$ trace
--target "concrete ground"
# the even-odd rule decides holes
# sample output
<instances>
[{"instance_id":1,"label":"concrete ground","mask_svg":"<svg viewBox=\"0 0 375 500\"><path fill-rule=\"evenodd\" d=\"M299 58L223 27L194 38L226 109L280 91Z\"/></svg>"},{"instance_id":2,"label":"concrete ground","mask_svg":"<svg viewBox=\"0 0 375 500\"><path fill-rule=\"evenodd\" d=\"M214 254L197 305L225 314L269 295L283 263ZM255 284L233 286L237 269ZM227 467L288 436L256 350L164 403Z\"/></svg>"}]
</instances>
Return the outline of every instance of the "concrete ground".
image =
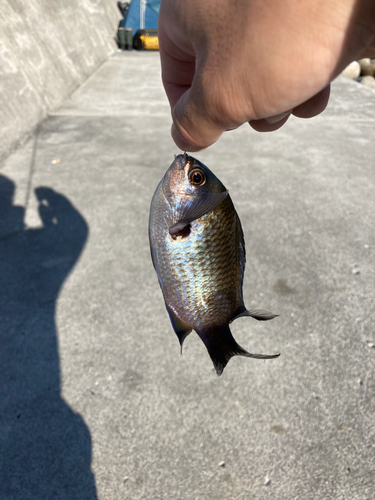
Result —
<instances>
[{"instance_id":1,"label":"concrete ground","mask_svg":"<svg viewBox=\"0 0 375 500\"><path fill-rule=\"evenodd\" d=\"M245 317L231 325L236 340L250 352L282 352L279 359L263 361L234 357L219 379L200 339L193 333L186 341L182 357L168 317L149 254L147 229L149 206L153 191L178 150L171 141L169 108L161 86L158 53L116 53L41 126L35 135L0 166L0 499L155 500L301 500L332 499L369 500L375 498L375 347L374 318L375 284L375 92L342 77L333 83L331 103L324 115L307 121L292 118L278 133L258 134L246 126L223 136L217 144L197 156L227 185L242 222L247 248L244 294L246 306L269 309L281 316L264 324Z\"/></svg>"}]
</instances>

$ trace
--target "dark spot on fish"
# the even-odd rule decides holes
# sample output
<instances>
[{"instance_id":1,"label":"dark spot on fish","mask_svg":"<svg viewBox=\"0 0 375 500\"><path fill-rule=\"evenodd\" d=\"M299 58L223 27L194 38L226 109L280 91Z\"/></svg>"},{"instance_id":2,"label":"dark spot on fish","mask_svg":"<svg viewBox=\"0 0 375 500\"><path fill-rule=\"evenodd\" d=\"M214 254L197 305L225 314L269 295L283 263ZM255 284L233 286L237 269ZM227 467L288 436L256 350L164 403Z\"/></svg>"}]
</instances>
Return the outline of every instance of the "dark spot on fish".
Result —
<instances>
[{"instance_id":1,"label":"dark spot on fish","mask_svg":"<svg viewBox=\"0 0 375 500\"><path fill-rule=\"evenodd\" d=\"M273 287L273 290L281 295L285 295L294 294L296 293L296 290L288 286L287 281L287 280L282 279L277 280L277 281Z\"/></svg>"},{"instance_id":2,"label":"dark spot on fish","mask_svg":"<svg viewBox=\"0 0 375 500\"><path fill-rule=\"evenodd\" d=\"M183 238L184 238L190 235L191 228L191 224L182 223L179 225L180 224L173 225L173 231L171 227L169 231L171 236L174 240L179 236Z\"/></svg>"}]
</instances>

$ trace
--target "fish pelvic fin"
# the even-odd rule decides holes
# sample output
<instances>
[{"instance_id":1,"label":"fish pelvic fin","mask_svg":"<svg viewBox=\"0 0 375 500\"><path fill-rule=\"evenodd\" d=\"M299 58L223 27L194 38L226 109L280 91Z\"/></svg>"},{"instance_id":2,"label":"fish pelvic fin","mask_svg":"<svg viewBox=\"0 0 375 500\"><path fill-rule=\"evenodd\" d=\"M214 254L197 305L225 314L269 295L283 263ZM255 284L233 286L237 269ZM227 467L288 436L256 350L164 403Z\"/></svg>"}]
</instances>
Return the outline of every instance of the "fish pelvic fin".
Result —
<instances>
[{"instance_id":1,"label":"fish pelvic fin","mask_svg":"<svg viewBox=\"0 0 375 500\"><path fill-rule=\"evenodd\" d=\"M198 333L205 345L207 349L215 368L217 375L220 376L228 362L232 357L238 355L251 358L260 359L271 359L280 356L280 353L272 355L262 354L252 354L243 349L235 340L232 335L228 325L224 325L199 333Z\"/></svg>"},{"instance_id":2,"label":"fish pelvic fin","mask_svg":"<svg viewBox=\"0 0 375 500\"><path fill-rule=\"evenodd\" d=\"M186 337L191 333L192 329L181 321L171 307L169 307L166 302L166 306L171 322L172 326L179 340L180 345L181 349L181 353L182 355L182 351L183 343Z\"/></svg>"}]
</instances>

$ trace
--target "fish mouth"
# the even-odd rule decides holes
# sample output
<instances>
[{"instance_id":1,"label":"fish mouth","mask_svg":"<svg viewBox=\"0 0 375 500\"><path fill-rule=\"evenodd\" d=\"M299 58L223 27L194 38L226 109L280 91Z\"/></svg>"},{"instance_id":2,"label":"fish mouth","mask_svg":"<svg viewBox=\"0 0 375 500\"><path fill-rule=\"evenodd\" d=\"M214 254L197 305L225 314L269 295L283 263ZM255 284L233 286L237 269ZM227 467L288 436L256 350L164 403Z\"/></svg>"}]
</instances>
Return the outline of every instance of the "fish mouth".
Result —
<instances>
[{"instance_id":1,"label":"fish mouth","mask_svg":"<svg viewBox=\"0 0 375 500\"><path fill-rule=\"evenodd\" d=\"M187 179L188 173L193 166L200 162L186 153L176 155L170 167L165 174L162 185L162 189L165 197L170 207L174 210L176 205L180 205L183 199L192 198L198 196L194 193L189 191L189 187Z\"/></svg>"},{"instance_id":2,"label":"fish mouth","mask_svg":"<svg viewBox=\"0 0 375 500\"><path fill-rule=\"evenodd\" d=\"M188 164L190 166L194 164L195 160L194 158L190 156L185 152L184 153L177 156L176 156L174 161L175 165L180 169L178 170L184 170Z\"/></svg>"},{"instance_id":3,"label":"fish mouth","mask_svg":"<svg viewBox=\"0 0 375 500\"><path fill-rule=\"evenodd\" d=\"M179 188L181 182L183 178L183 173L188 162L188 156L186 152L183 154L175 155L172 163L167 171L164 176L162 184L162 190L165 198L167 202L171 209L175 209L175 202L174 198L177 194L178 197L183 197L185 193L182 186Z\"/></svg>"}]
</instances>

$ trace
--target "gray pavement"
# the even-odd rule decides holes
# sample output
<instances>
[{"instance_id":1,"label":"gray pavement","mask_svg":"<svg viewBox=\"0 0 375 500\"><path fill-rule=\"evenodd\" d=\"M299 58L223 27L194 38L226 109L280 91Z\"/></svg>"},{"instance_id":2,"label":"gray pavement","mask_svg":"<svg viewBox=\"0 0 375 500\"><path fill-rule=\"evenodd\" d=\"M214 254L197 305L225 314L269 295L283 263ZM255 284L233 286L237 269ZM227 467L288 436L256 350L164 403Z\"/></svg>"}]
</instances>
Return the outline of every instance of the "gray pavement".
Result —
<instances>
[{"instance_id":1,"label":"gray pavement","mask_svg":"<svg viewBox=\"0 0 375 500\"><path fill-rule=\"evenodd\" d=\"M204 346L195 334L190 335L180 357L178 341L170 325L149 254L147 230L149 204L155 188L177 151L169 135L170 121L169 108L161 86L158 53L116 53L48 119L38 129L35 135L0 166L0 499L262 500L323 499L371 500L375 498L375 352L374 313L375 287L375 92L342 77L333 83L331 103L324 115L308 121L293 119L278 132L262 135L245 126L223 136L217 144L197 156L227 185L242 222L247 248L244 294L246 306L269 309L281 316L264 324L243 317L231 326L238 343L252 352L282 352L279 359L265 362L236 357L230 361L222 377L217 377Z\"/></svg>"}]
</instances>

